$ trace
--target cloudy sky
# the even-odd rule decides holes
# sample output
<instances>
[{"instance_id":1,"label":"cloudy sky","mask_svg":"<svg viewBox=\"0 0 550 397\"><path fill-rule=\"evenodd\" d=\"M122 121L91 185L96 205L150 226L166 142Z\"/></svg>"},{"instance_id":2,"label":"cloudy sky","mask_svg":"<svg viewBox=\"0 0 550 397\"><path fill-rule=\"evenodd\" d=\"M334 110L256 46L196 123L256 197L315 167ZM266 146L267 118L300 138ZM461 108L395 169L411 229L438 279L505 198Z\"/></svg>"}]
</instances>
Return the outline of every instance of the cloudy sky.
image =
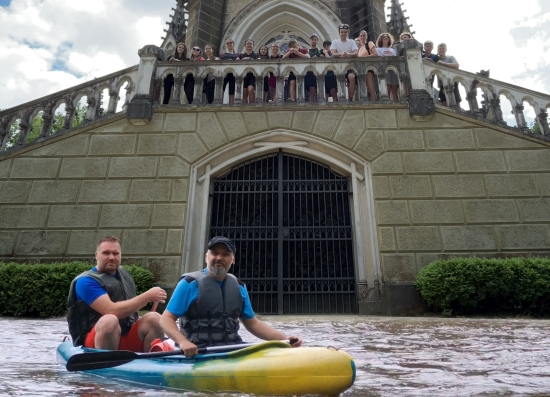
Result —
<instances>
[{"instance_id":1,"label":"cloudy sky","mask_svg":"<svg viewBox=\"0 0 550 397\"><path fill-rule=\"evenodd\" d=\"M138 63L137 50L147 44L160 44L164 28L176 0L0 0L0 109L11 107ZM402 0L417 40L431 39L436 43L444 41L448 44L448 54L456 56L462 69L472 72L490 68L492 78L550 94L550 43L546 36L550 29L550 0L521 0L521 6L513 6L511 1L495 0Z\"/></svg>"}]
</instances>

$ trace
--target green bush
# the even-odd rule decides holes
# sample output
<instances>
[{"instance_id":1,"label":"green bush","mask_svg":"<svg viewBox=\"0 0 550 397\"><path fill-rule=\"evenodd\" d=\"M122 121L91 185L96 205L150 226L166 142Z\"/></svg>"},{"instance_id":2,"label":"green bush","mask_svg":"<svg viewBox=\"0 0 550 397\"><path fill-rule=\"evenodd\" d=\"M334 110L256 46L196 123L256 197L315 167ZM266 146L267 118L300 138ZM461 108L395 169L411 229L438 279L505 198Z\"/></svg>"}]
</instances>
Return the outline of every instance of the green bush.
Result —
<instances>
[{"instance_id":1,"label":"green bush","mask_svg":"<svg viewBox=\"0 0 550 397\"><path fill-rule=\"evenodd\" d=\"M457 258L449 260L434 261L419 271L415 284L430 309L448 314L486 314L490 313L522 315L529 315L539 317L546 317L550 315L550 259L543 258L484 259L476 258Z\"/></svg>"},{"instance_id":2,"label":"green bush","mask_svg":"<svg viewBox=\"0 0 550 397\"><path fill-rule=\"evenodd\" d=\"M67 312L67 300L71 281L78 275L84 271L91 269L93 265L83 262L70 262L72 263L32 264L0 263L0 315L5 315L35 317L45 317L62 316ZM153 273L137 265L123 266L131 274L135 281L137 295L155 286Z\"/></svg>"}]
</instances>

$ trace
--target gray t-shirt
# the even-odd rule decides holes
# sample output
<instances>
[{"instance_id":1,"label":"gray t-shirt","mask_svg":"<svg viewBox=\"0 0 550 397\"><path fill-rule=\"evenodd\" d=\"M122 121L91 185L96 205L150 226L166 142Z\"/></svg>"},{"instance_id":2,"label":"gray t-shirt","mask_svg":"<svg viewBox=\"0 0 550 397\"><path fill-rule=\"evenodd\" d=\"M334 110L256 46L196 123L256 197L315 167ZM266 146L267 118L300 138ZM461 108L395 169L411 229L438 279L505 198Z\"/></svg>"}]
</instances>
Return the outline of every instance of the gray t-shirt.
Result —
<instances>
[{"instance_id":1,"label":"gray t-shirt","mask_svg":"<svg viewBox=\"0 0 550 397\"><path fill-rule=\"evenodd\" d=\"M439 60L445 63L449 63L451 64L458 63L458 62L454 56L446 55L445 59L440 58Z\"/></svg>"}]
</instances>

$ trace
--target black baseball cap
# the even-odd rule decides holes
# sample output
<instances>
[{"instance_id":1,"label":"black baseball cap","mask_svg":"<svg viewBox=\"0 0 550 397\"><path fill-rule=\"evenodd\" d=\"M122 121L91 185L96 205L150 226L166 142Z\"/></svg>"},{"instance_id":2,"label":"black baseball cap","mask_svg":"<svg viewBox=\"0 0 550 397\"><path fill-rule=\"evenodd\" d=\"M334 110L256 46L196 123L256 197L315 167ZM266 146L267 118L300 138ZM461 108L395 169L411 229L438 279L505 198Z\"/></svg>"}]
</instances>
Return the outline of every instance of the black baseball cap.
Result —
<instances>
[{"instance_id":1,"label":"black baseball cap","mask_svg":"<svg viewBox=\"0 0 550 397\"><path fill-rule=\"evenodd\" d=\"M215 245L220 244L224 244L228 249L230 251L234 253L236 252L236 249L234 243L229 239L225 237L221 236L214 236L208 243L208 249L209 249Z\"/></svg>"}]
</instances>

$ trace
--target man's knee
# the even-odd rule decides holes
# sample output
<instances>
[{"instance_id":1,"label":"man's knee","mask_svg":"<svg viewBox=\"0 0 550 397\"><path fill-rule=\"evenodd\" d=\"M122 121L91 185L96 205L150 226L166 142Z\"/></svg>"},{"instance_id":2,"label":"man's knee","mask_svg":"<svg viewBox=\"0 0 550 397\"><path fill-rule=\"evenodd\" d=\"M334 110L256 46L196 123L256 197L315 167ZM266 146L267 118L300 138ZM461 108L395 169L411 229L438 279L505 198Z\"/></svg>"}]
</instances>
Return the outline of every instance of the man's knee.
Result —
<instances>
[{"instance_id":1,"label":"man's knee","mask_svg":"<svg viewBox=\"0 0 550 397\"><path fill-rule=\"evenodd\" d=\"M101 317L98 321L95 326L96 330L96 334L100 334L103 333L108 334L118 332L120 333L121 330L118 318L114 315L108 314Z\"/></svg>"},{"instance_id":2,"label":"man's knee","mask_svg":"<svg viewBox=\"0 0 550 397\"><path fill-rule=\"evenodd\" d=\"M160 322L161 316L159 313L155 312L151 312L146 314L140 319L139 326L142 327L152 328L159 327L160 329Z\"/></svg>"}]
</instances>

